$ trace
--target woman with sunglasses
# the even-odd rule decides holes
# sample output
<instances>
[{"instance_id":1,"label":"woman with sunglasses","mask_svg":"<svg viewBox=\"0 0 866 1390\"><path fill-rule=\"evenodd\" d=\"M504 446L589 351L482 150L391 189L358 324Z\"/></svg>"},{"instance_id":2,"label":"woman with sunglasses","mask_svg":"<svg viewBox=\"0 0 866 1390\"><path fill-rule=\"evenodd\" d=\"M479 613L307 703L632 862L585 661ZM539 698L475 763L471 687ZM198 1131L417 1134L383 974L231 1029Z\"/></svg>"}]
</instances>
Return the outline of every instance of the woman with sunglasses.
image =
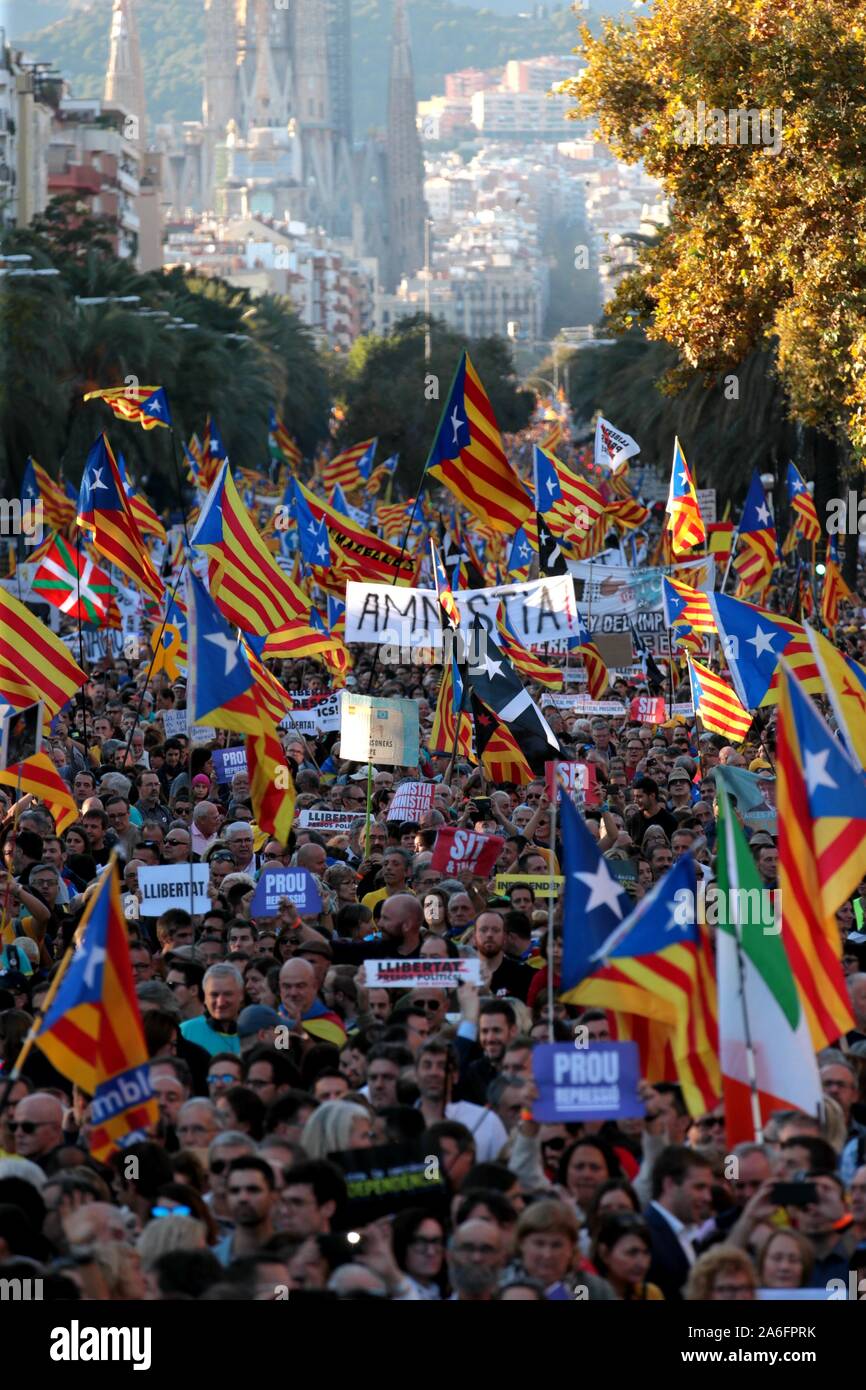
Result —
<instances>
[{"instance_id":1,"label":"woman with sunglasses","mask_svg":"<svg viewBox=\"0 0 866 1390\"><path fill-rule=\"evenodd\" d=\"M199 1221L204 1225L206 1233L206 1244L210 1246L215 1245L219 1237L219 1228L212 1211L199 1192L186 1183L175 1181L158 1188L150 1213L150 1219L155 1220L164 1219L170 1216L186 1216Z\"/></svg>"}]
</instances>

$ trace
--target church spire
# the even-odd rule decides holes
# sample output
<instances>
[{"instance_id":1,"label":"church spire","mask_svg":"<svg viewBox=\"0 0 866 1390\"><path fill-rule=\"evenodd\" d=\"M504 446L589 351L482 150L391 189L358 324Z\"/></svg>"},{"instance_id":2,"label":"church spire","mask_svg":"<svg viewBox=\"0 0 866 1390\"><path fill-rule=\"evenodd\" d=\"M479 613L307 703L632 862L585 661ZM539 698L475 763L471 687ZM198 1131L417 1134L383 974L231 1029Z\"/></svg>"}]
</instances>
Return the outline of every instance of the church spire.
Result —
<instances>
[{"instance_id":1,"label":"church spire","mask_svg":"<svg viewBox=\"0 0 866 1390\"><path fill-rule=\"evenodd\" d=\"M413 67L405 0L395 0L389 78L387 136L389 250L387 279L390 289L396 288L401 276L419 270L424 262L424 232L425 208L423 190L423 163L417 126Z\"/></svg>"},{"instance_id":2,"label":"church spire","mask_svg":"<svg viewBox=\"0 0 866 1390\"><path fill-rule=\"evenodd\" d=\"M113 0L109 60L104 89L104 101L115 102L124 107L136 121L128 137L140 144L144 142L145 104L143 74L135 10L135 0Z\"/></svg>"}]
</instances>

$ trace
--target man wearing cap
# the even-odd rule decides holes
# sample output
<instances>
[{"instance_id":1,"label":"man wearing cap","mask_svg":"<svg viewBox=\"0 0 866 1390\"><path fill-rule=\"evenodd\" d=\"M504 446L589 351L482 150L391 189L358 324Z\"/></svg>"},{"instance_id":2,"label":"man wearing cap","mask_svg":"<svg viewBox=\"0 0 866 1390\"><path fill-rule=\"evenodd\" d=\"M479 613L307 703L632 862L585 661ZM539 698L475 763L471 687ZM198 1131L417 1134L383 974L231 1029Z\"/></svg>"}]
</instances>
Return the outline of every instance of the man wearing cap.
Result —
<instances>
[{"instance_id":1,"label":"man wearing cap","mask_svg":"<svg viewBox=\"0 0 866 1390\"><path fill-rule=\"evenodd\" d=\"M243 1009L239 1015L237 1028L242 1056L263 1044L273 1047L275 1042L274 1028L284 1026L284 1021L275 1010L267 1006L252 1004Z\"/></svg>"},{"instance_id":2,"label":"man wearing cap","mask_svg":"<svg viewBox=\"0 0 866 1390\"><path fill-rule=\"evenodd\" d=\"M692 803L691 790L691 782L687 772L681 768L674 768L668 778L668 801L669 809L674 812L680 809L689 809Z\"/></svg>"}]
</instances>

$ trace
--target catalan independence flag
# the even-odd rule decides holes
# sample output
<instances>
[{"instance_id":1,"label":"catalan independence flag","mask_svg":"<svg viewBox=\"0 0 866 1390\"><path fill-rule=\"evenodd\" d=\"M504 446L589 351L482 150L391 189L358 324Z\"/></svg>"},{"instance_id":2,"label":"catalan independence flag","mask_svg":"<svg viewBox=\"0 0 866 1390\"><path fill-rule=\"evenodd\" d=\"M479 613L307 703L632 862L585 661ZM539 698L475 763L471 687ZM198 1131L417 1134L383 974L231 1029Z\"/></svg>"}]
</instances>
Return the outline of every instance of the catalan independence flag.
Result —
<instances>
[{"instance_id":1,"label":"catalan independence flag","mask_svg":"<svg viewBox=\"0 0 866 1390\"><path fill-rule=\"evenodd\" d=\"M806 1013L815 1051L832 1044L854 1026L840 959L839 928L834 915L866 873L866 776L849 756L782 662L777 729L777 782L779 879L782 913L782 936Z\"/></svg>"},{"instance_id":2,"label":"catalan independence flag","mask_svg":"<svg viewBox=\"0 0 866 1390\"><path fill-rule=\"evenodd\" d=\"M821 599L821 615L825 626L832 634L838 621L840 601L856 602L855 598L843 578L839 567L829 555L829 546L825 566L825 573Z\"/></svg>"},{"instance_id":3,"label":"catalan independence flag","mask_svg":"<svg viewBox=\"0 0 866 1390\"><path fill-rule=\"evenodd\" d=\"M430 475L446 486L474 516L488 523L497 531L511 534L529 519L534 504L506 458L498 425L491 404L465 349L462 354L427 462Z\"/></svg>"},{"instance_id":4,"label":"catalan independence flag","mask_svg":"<svg viewBox=\"0 0 866 1390\"><path fill-rule=\"evenodd\" d=\"M808 542L815 542L820 538L821 530L813 498L794 463L789 463L787 473L788 500L793 514L793 534L798 535Z\"/></svg>"},{"instance_id":5,"label":"catalan independence flag","mask_svg":"<svg viewBox=\"0 0 866 1390\"><path fill-rule=\"evenodd\" d=\"M22 603L4 588L0 587L0 696L16 710L41 700L52 717L69 701L86 681L87 676L71 655L68 647Z\"/></svg>"},{"instance_id":6,"label":"catalan independence flag","mask_svg":"<svg viewBox=\"0 0 866 1390\"><path fill-rule=\"evenodd\" d=\"M20 787L22 793L28 793L41 799L54 818L57 834L62 835L68 827L78 819L79 812L68 785L57 771L48 754L40 752L17 765L13 765L0 772L0 784L12 787Z\"/></svg>"},{"instance_id":7,"label":"catalan independence flag","mask_svg":"<svg viewBox=\"0 0 866 1390\"><path fill-rule=\"evenodd\" d=\"M274 724L264 706L259 690L254 687L253 696L258 708L259 718L257 730L247 735L245 742L251 799L256 823L259 830L275 837L283 844L288 843L294 820L296 795L294 781Z\"/></svg>"},{"instance_id":8,"label":"catalan independence flag","mask_svg":"<svg viewBox=\"0 0 866 1390\"><path fill-rule=\"evenodd\" d=\"M158 426L171 427L171 418L166 393L161 387L149 386L125 387L89 391L83 398L85 402L95 399L102 400L119 420L140 424L146 431Z\"/></svg>"},{"instance_id":9,"label":"catalan independence flag","mask_svg":"<svg viewBox=\"0 0 866 1390\"><path fill-rule=\"evenodd\" d=\"M118 468L135 522L142 535L152 535L167 544L167 534L164 526L143 493L135 491L129 480L123 455L119 454L117 460Z\"/></svg>"},{"instance_id":10,"label":"catalan independence flag","mask_svg":"<svg viewBox=\"0 0 866 1390\"><path fill-rule=\"evenodd\" d=\"M78 507L77 524L90 532L94 548L143 589L152 598L161 603L164 590L132 513L117 463L106 435L102 433L90 449L82 478Z\"/></svg>"},{"instance_id":11,"label":"catalan independence flag","mask_svg":"<svg viewBox=\"0 0 866 1390\"><path fill-rule=\"evenodd\" d=\"M675 439L674 454L666 512L670 515L669 528L673 553L681 555L706 542L706 529L699 507L694 483L678 439Z\"/></svg>"},{"instance_id":12,"label":"catalan independence flag","mask_svg":"<svg viewBox=\"0 0 866 1390\"><path fill-rule=\"evenodd\" d=\"M430 752L449 755L456 749L457 756L469 760L473 759L472 721L464 706L464 686L453 649L451 659L444 664L428 745Z\"/></svg>"},{"instance_id":13,"label":"catalan independence flag","mask_svg":"<svg viewBox=\"0 0 866 1390\"><path fill-rule=\"evenodd\" d=\"M498 719L492 710L472 693L471 702L478 756L487 777L495 784L510 783L526 786L534 780L534 773L525 758L517 740L505 724Z\"/></svg>"},{"instance_id":14,"label":"catalan independence flag","mask_svg":"<svg viewBox=\"0 0 866 1390\"><path fill-rule=\"evenodd\" d=\"M200 547L208 555L210 592L219 609L231 623L249 633L265 636L307 619L309 603L297 587L278 565L265 544L238 493L227 460L222 465L203 505L191 539L193 545Z\"/></svg>"},{"instance_id":15,"label":"catalan independence flag","mask_svg":"<svg viewBox=\"0 0 866 1390\"><path fill-rule=\"evenodd\" d=\"M48 530L65 531L75 522L75 505L60 485L51 478L46 469L30 456L26 462L22 486L22 501L36 502L41 500L44 521Z\"/></svg>"},{"instance_id":16,"label":"catalan independence flag","mask_svg":"<svg viewBox=\"0 0 866 1390\"><path fill-rule=\"evenodd\" d=\"M269 445L272 456L280 456L288 463L290 472L295 473L302 460L301 450L286 428L279 414L272 407L269 413Z\"/></svg>"},{"instance_id":17,"label":"catalan independence flag","mask_svg":"<svg viewBox=\"0 0 866 1390\"><path fill-rule=\"evenodd\" d=\"M760 597L769 585L777 560L777 535L759 473L755 470L744 504L739 529L740 549L732 563L740 579L735 596L741 599L753 594Z\"/></svg>"},{"instance_id":18,"label":"catalan independence flag","mask_svg":"<svg viewBox=\"0 0 866 1390\"><path fill-rule=\"evenodd\" d=\"M662 595L665 624L670 627L677 623L684 623L697 633L716 633L716 625L707 593L665 574L662 578Z\"/></svg>"},{"instance_id":19,"label":"catalan independence flag","mask_svg":"<svg viewBox=\"0 0 866 1390\"><path fill-rule=\"evenodd\" d=\"M67 970L57 976L57 989L46 998L46 1009L34 1041L58 1072L93 1097L90 1148L94 1157L102 1162L115 1150L147 1137L147 1131L158 1123L159 1112L149 1079L149 1059L136 995L117 873L111 861L102 875L78 929L79 943Z\"/></svg>"},{"instance_id":20,"label":"catalan independence flag","mask_svg":"<svg viewBox=\"0 0 866 1390\"><path fill-rule=\"evenodd\" d=\"M779 702L779 662L784 655L790 672L808 694L820 693L824 690L820 672L803 626L784 616L717 592L708 597L734 686L744 708L752 710Z\"/></svg>"},{"instance_id":21,"label":"catalan independence flag","mask_svg":"<svg viewBox=\"0 0 866 1390\"><path fill-rule=\"evenodd\" d=\"M377 438L366 440L338 453L334 458L325 462L322 468L322 475L325 486L329 492L338 485L351 492L361 487L370 477L377 444Z\"/></svg>"},{"instance_id":22,"label":"catalan independence flag","mask_svg":"<svg viewBox=\"0 0 866 1390\"><path fill-rule=\"evenodd\" d=\"M751 727L753 716L743 706L733 689L706 667L687 657L687 662L694 707L705 729L723 735L738 743L745 739Z\"/></svg>"},{"instance_id":23,"label":"catalan independence flag","mask_svg":"<svg viewBox=\"0 0 866 1390\"><path fill-rule=\"evenodd\" d=\"M460 624L460 613L440 556L432 536L430 542L434 580L438 602L446 620L451 629L456 631Z\"/></svg>"}]
</instances>

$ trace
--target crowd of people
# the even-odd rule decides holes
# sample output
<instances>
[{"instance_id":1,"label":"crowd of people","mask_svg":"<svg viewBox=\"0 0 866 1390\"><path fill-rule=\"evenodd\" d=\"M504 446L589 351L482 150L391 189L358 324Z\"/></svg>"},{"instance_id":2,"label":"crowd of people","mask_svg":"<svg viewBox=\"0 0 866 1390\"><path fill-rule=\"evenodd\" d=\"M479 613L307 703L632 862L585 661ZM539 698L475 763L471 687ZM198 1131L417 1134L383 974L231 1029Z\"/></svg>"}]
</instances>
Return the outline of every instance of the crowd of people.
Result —
<instances>
[{"instance_id":1,"label":"crowd of people","mask_svg":"<svg viewBox=\"0 0 866 1390\"><path fill-rule=\"evenodd\" d=\"M296 821L286 844L258 830L245 771L219 783L212 755L228 736L202 747L164 733L163 714L185 707L186 686L109 657L93 666L80 700L54 720L47 750L73 795L79 818L59 835L44 804L1 787L3 948L0 988L0 1277L41 1277L47 1297L59 1299L275 1299L302 1290L344 1300L730 1300L835 1286L856 1290L866 1274L866 938L861 930L866 881L838 913L840 954L857 1026L818 1058L825 1099L821 1117L779 1111L756 1142L725 1152L723 1107L692 1117L675 1082L641 1083L645 1117L558 1125L534 1119L533 1051L540 1042L571 1042L579 1025L593 1044L615 1036L610 1015L558 1000L562 900L550 914L542 882L560 869L561 849L544 781L492 788L475 767L423 747L420 768L367 768L341 759L338 735L283 735L296 789ZM544 705L565 756L594 763L600 800L582 813L604 856L620 863L622 887L637 901L687 851L708 881L714 874L718 808L715 768L727 766L757 773L773 806L773 716L740 748L680 717L655 725ZM154 1130L103 1164L89 1155L90 1099L34 1048L11 1084L12 1067L104 868L112 859L121 877L130 959L160 1115ZM344 1154L411 1143L429 1166L435 1192L358 1227L351 1211ZM371 987L364 964L373 960L478 957L481 983L456 989ZM138 876L143 866L207 864L209 911L193 917L181 907L143 916ZM431 864L438 830L451 824L503 837L503 847L491 875L448 878ZM377 666L361 653L350 680L354 688L415 699L426 744L441 671ZM323 909L305 916L285 898L274 915L252 915L253 892L263 868L303 867L316 881ZM433 782L433 807L413 822L388 817L402 780ZM776 887L776 837L744 823L762 884ZM326 688L320 666L286 662L278 674L288 690ZM306 809L350 813L342 832L302 827ZM806 1185L805 1205L786 1202L778 1183ZM640 687L618 681L608 698L628 702ZM366 817L368 776L372 781L372 823Z\"/></svg>"}]
</instances>

